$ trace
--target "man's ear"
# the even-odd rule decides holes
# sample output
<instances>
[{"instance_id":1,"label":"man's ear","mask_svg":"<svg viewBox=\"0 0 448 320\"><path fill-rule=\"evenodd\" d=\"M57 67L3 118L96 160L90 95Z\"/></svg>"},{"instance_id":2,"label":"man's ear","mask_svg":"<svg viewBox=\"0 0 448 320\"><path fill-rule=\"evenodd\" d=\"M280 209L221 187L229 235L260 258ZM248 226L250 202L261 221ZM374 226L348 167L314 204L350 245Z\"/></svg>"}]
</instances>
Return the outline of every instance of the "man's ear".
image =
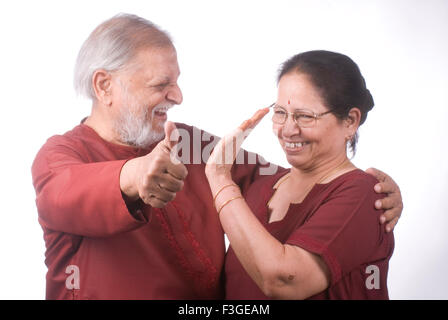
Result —
<instances>
[{"instance_id":1,"label":"man's ear","mask_svg":"<svg viewBox=\"0 0 448 320\"><path fill-rule=\"evenodd\" d=\"M108 106L112 105L112 76L108 71L101 69L95 71L92 77L92 86L94 90L97 100L102 104Z\"/></svg>"}]
</instances>

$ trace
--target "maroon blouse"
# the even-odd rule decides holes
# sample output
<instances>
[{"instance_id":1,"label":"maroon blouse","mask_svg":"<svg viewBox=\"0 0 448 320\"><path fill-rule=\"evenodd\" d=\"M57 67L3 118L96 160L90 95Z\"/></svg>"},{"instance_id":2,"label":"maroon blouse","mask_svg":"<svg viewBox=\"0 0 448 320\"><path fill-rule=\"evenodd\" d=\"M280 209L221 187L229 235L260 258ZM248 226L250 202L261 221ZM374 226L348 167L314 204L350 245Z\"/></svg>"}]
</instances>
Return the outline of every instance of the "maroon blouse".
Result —
<instances>
[{"instance_id":1,"label":"maroon blouse","mask_svg":"<svg viewBox=\"0 0 448 320\"><path fill-rule=\"evenodd\" d=\"M379 216L382 212L374 209L374 202L383 196L374 192L374 185L378 182L375 178L361 170L357 169L339 176L328 184L316 184L301 204L291 204L283 220L268 223L268 213L267 204L274 192L273 186L287 171L282 172L256 181L244 195L249 206L262 224L272 235L282 243L298 246L321 257L328 266L331 277L329 288L309 299L388 299L387 280L388 264L394 248L394 239L392 233L385 233L384 226L379 223ZM225 259L226 299L267 299L243 268L230 247Z\"/></svg>"}]
</instances>

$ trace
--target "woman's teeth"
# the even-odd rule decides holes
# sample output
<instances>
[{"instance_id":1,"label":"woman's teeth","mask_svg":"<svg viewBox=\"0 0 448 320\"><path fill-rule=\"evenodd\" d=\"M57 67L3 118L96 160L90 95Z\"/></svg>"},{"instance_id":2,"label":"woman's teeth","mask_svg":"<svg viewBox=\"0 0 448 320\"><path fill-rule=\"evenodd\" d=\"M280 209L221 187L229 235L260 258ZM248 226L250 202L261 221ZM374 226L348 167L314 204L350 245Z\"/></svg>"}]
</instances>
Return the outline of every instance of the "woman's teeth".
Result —
<instances>
[{"instance_id":1,"label":"woman's teeth","mask_svg":"<svg viewBox=\"0 0 448 320\"><path fill-rule=\"evenodd\" d=\"M294 143L285 142L285 146L289 148L298 148L302 147L307 144L306 142L302 142Z\"/></svg>"}]
</instances>

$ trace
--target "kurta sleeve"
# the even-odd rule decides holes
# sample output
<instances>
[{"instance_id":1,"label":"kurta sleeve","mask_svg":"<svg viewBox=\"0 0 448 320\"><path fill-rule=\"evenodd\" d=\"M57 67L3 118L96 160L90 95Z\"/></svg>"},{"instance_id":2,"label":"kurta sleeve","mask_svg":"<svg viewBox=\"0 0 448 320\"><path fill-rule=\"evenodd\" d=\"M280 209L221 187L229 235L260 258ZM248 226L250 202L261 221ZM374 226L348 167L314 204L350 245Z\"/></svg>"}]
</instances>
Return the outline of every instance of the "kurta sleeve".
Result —
<instances>
[{"instance_id":1,"label":"kurta sleeve","mask_svg":"<svg viewBox=\"0 0 448 320\"><path fill-rule=\"evenodd\" d=\"M127 160L121 160L94 162L87 161L73 145L51 142L45 144L37 155L32 167L33 182L36 192L36 201L39 217L39 221L43 227L55 231L90 237L105 237L131 230L139 227L148 222L150 207L126 202L122 195L119 185L119 180L121 169Z\"/></svg>"},{"instance_id":2,"label":"kurta sleeve","mask_svg":"<svg viewBox=\"0 0 448 320\"><path fill-rule=\"evenodd\" d=\"M374 201L382 197L374 192L373 188L376 182L373 177L365 175L345 182L332 192L328 199L309 217L307 221L290 236L286 243L298 246L306 250L321 256L329 268L331 276L331 284L335 283L354 269L369 260L387 236L382 225L380 225L379 218L381 211L374 209Z\"/></svg>"}]
</instances>

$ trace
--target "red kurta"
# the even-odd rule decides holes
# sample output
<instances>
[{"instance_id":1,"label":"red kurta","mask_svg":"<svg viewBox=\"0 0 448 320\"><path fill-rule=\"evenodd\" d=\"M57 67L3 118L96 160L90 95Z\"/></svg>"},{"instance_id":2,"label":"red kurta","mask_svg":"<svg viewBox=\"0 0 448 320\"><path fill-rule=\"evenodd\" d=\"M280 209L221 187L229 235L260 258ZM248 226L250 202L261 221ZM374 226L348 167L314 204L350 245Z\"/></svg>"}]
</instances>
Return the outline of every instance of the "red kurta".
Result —
<instances>
[{"instance_id":1,"label":"red kurta","mask_svg":"<svg viewBox=\"0 0 448 320\"><path fill-rule=\"evenodd\" d=\"M177 193L175 200L162 209L151 208L142 203L126 204L119 187L119 177L122 166L129 159L147 154L152 148L145 150L113 144L105 141L90 127L82 124L63 135L50 138L37 155L32 167L33 181L37 195L36 202L46 245L47 285L46 299L217 299L223 297L222 270L225 249L222 230L212 200L212 196L204 172L205 164L187 164L188 174L183 189ZM233 177L243 190L247 189L251 182L258 177L258 165L235 165ZM182 124L175 124L190 133L191 156L196 160L201 159L202 150L206 147L211 149L208 142L193 143L193 138L203 134L201 130ZM212 138L210 143L216 143L216 139Z\"/></svg>"},{"instance_id":2,"label":"red kurta","mask_svg":"<svg viewBox=\"0 0 448 320\"><path fill-rule=\"evenodd\" d=\"M329 288L309 299L388 299L387 280L388 264L394 248L393 233L386 233L383 226L379 223L379 215L382 213L374 208L374 202L383 196L374 192L374 186L378 180L361 170L354 170L338 177L327 184L316 184L301 204L291 204L283 220L268 223L268 211L267 204L274 192L273 185L287 172L281 172L276 175L257 180L248 191L245 198L249 206L260 221L271 234L282 243L295 245L320 256L329 268L331 278ZM226 292L226 299L267 299L239 262L231 246L225 258Z\"/></svg>"}]
</instances>

